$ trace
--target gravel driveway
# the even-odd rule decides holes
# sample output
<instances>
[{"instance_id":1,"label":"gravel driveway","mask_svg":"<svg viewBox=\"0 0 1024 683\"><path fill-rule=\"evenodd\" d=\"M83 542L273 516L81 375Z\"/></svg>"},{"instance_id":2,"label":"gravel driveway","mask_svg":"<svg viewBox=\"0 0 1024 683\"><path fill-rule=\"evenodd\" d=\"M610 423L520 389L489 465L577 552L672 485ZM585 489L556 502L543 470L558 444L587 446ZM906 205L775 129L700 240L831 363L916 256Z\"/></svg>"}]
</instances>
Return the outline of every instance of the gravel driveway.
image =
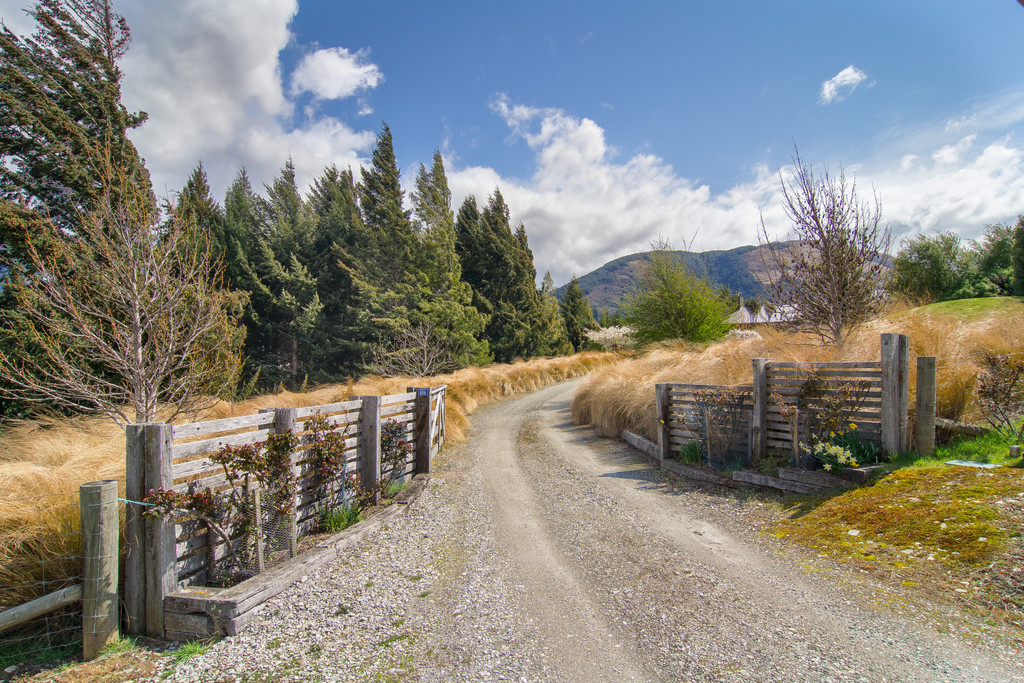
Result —
<instances>
[{"instance_id":1,"label":"gravel driveway","mask_svg":"<svg viewBox=\"0 0 1024 683\"><path fill-rule=\"evenodd\" d=\"M570 423L568 406L575 384L570 382L477 411L468 442L437 459L431 484L405 517L265 604L244 635L225 639L178 668L171 681L402 681L1024 681L1024 656L999 642L956 638L956 615L939 606L918 606L866 576L833 566L756 530L766 505L746 495L669 483L630 449Z\"/></svg>"}]
</instances>

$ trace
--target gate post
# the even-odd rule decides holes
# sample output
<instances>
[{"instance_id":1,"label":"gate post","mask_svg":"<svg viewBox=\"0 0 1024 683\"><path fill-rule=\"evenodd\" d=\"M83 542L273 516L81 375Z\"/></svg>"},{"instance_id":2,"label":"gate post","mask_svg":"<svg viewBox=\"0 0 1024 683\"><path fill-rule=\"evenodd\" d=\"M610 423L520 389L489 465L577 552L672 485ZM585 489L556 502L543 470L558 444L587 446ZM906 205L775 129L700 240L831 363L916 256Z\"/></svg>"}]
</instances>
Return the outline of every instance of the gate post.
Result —
<instances>
[{"instance_id":1,"label":"gate post","mask_svg":"<svg viewBox=\"0 0 1024 683\"><path fill-rule=\"evenodd\" d=\"M669 407L669 392L670 384L664 383L656 384L656 414L658 422L658 454L659 460L663 462L672 459L671 436L670 429L671 417Z\"/></svg>"},{"instance_id":2,"label":"gate post","mask_svg":"<svg viewBox=\"0 0 1024 683\"><path fill-rule=\"evenodd\" d=\"M909 447L908 421L909 405L909 344L907 335L887 333L881 336L882 406L881 432L883 449L890 454L894 454L907 451Z\"/></svg>"},{"instance_id":3,"label":"gate post","mask_svg":"<svg viewBox=\"0 0 1024 683\"><path fill-rule=\"evenodd\" d=\"M430 459L430 449L432 440L431 427L433 422L430 418L431 388L413 388L406 388L407 392L416 392L416 397L414 403L414 422L415 426L414 435L414 474L430 473L431 464Z\"/></svg>"},{"instance_id":4,"label":"gate post","mask_svg":"<svg viewBox=\"0 0 1024 683\"><path fill-rule=\"evenodd\" d=\"M916 452L922 456L933 456L935 445L935 429L937 390L936 357L917 357L917 364L915 437L916 443Z\"/></svg>"},{"instance_id":5,"label":"gate post","mask_svg":"<svg viewBox=\"0 0 1024 683\"><path fill-rule=\"evenodd\" d=\"M360 483L365 488L372 487L376 490L381 475L380 428L380 417L381 397L374 395L368 396L353 396L352 400L361 400L362 404L360 413L359 432L362 442L362 456L360 466ZM374 503L378 500L379 495L375 494Z\"/></svg>"},{"instance_id":6,"label":"gate post","mask_svg":"<svg viewBox=\"0 0 1024 683\"><path fill-rule=\"evenodd\" d=\"M751 426L750 453L750 461L755 465L763 460L767 454L767 406L768 400L767 369L769 358L756 358L752 360L753 390L753 400Z\"/></svg>"},{"instance_id":7,"label":"gate post","mask_svg":"<svg viewBox=\"0 0 1024 683\"><path fill-rule=\"evenodd\" d=\"M174 521L167 518L143 518L144 507L139 504L152 489L170 490L174 485L171 461L172 425L161 423L143 423L126 426L126 499L133 502L127 503L126 522L125 603L129 634L164 638L164 597L176 589L177 577Z\"/></svg>"},{"instance_id":8,"label":"gate post","mask_svg":"<svg viewBox=\"0 0 1024 683\"><path fill-rule=\"evenodd\" d=\"M83 660L92 660L104 646L116 640L119 632L118 615L119 516L117 482L113 480L103 480L80 485L80 505L83 569L82 625L83 629Z\"/></svg>"}]
</instances>

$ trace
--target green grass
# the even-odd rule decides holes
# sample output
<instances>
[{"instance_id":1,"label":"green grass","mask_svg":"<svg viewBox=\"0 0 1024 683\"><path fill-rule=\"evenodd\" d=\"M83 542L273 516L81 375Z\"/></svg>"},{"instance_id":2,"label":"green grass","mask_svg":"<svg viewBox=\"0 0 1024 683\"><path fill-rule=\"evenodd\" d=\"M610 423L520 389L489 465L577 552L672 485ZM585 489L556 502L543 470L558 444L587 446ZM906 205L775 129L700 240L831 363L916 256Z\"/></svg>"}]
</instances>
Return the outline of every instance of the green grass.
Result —
<instances>
[{"instance_id":1,"label":"green grass","mask_svg":"<svg viewBox=\"0 0 1024 683\"><path fill-rule=\"evenodd\" d=\"M931 457L922 457L913 452L902 453L894 458L885 466L888 471L911 467L930 467L941 466L951 460L963 460L1002 466L1014 466L1020 461L1009 456L1009 448L1015 442L998 432L990 432L982 437L965 437L936 447L935 454Z\"/></svg>"},{"instance_id":2,"label":"green grass","mask_svg":"<svg viewBox=\"0 0 1024 683\"><path fill-rule=\"evenodd\" d=\"M324 510L321 512L319 521L321 530L330 533L337 533L346 529L356 523L363 520L362 512L356 507L344 505Z\"/></svg>"},{"instance_id":3,"label":"green grass","mask_svg":"<svg viewBox=\"0 0 1024 683\"><path fill-rule=\"evenodd\" d=\"M172 659L177 666L192 658L200 655L208 651L213 645L215 641L209 640L196 641L183 644L171 653Z\"/></svg>"},{"instance_id":4,"label":"green grass","mask_svg":"<svg viewBox=\"0 0 1024 683\"><path fill-rule=\"evenodd\" d=\"M1024 297L987 297L940 302L911 309L905 313L911 315L919 314L946 315L968 320L976 319L996 313L1024 313Z\"/></svg>"}]
</instances>

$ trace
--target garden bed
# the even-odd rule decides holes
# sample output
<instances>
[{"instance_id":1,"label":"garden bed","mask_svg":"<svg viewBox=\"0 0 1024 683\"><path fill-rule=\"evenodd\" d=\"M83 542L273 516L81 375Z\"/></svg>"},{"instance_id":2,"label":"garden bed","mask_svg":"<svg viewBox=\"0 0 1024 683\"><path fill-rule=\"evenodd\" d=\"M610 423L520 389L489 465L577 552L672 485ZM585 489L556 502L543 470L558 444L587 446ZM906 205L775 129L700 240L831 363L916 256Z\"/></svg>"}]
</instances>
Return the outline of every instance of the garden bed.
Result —
<instances>
[{"instance_id":1,"label":"garden bed","mask_svg":"<svg viewBox=\"0 0 1024 683\"><path fill-rule=\"evenodd\" d=\"M169 594L164 598L164 631L166 639L184 641L237 634L265 601L279 594L299 579L335 558L344 549L362 540L392 519L405 513L409 505L419 497L429 480L429 474L418 474L394 499L391 505L371 509L366 519L336 534L324 537L299 555L268 570L228 588L202 587L188 587Z\"/></svg>"}]
</instances>

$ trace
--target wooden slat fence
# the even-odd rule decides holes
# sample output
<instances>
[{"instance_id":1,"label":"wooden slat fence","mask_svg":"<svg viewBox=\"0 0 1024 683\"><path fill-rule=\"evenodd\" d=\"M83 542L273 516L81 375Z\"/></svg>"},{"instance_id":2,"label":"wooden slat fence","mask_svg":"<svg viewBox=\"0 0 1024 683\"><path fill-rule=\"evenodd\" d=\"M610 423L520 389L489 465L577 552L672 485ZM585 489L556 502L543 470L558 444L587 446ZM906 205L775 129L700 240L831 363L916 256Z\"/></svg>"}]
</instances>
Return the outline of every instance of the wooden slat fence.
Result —
<instances>
[{"instance_id":1,"label":"wooden slat fence","mask_svg":"<svg viewBox=\"0 0 1024 683\"><path fill-rule=\"evenodd\" d=\"M320 510L345 501L346 474L371 473L387 477L391 472L381 472L379 433L381 423L400 423L405 440L414 447L394 478L405 481L417 472L418 462L429 470L429 459L417 460L417 407L429 408L424 421L430 428L430 458L440 452L444 444L445 386L380 397L353 397L347 401L295 409L270 409L251 415L180 425L138 425L128 443L130 497L140 501L150 489L160 486L185 493L190 487L224 492L231 486L221 466L210 458L224 447L264 443L271 434L289 429L300 438L300 447L293 456L291 467L297 482L292 516L270 512L259 517L259 523L277 525L278 529L263 529L258 538L285 538L287 554L294 554L297 539L318 529ZM130 530L129 544L140 548L125 570L137 597L128 601L129 625L135 632L161 636L162 620L157 616L158 604L169 590L207 582L213 577L211 570L230 553L227 544L200 520L185 518L166 524L151 524ZM345 466L331 481L322 482L307 454L310 419L317 415L325 416L332 430L344 436ZM237 519L228 521L232 546L238 551L252 539L243 538ZM264 553L257 549L259 560L250 570L262 569ZM373 412L364 415L363 403L372 400ZM270 510L274 501L261 501L261 509ZM428 404L417 399L421 392L430 399ZM266 551L281 550L279 543Z\"/></svg>"},{"instance_id":2,"label":"wooden slat fence","mask_svg":"<svg viewBox=\"0 0 1024 683\"><path fill-rule=\"evenodd\" d=\"M663 385L664 406L662 410L665 432L670 442L671 453L675 453L689 442L701 443L706 459L719 463L744 464L748 462L750 449L749 434L753 401L751 386L728 387L724 386L671 383Z\"/></svg>"},{"instance_id":3,"label":"wooden slat fence","mask_svg":"<svg viewBox=\"0 0 1024 683\"><path fill-rule=\"evenodd\" d=\"M659 422L659 459L664 460L675 458L682 446L700 441L705 455L721 464L736 465L742 457L746 463L759 462L772 451L798 457L800 440L809 438L809 431L829 422L826 417L841 416L844 430L853 422L860 438L878 445L886 453L897 453L908 449L908 338L904 335L882 334L879 361L803 363L783 362L762 358L752 360L753 385L735 387L668 383L656 384L656 409Z\"/></svg>"},{"instance_id":4,"label":"wooden slat fence","mask_svg":"<svg viewBox=\"0 0 1024 683\"><path fill-rule=\"evenodd\" d=\"M881 445L882 398L882 367L879 361L854 362L806 363L772 362L766 363L768 396L766 430L767 446L769 450L794 453L798 440L807 438L805 434L808 421L823 414L824 405L829 397L835 398L852 394L851 410L842 411L847 421L856 424L858 434L864 440ZM818 379L818 388L808 396L805 387L812 376Z\"/></svg>"}]
</instances>

